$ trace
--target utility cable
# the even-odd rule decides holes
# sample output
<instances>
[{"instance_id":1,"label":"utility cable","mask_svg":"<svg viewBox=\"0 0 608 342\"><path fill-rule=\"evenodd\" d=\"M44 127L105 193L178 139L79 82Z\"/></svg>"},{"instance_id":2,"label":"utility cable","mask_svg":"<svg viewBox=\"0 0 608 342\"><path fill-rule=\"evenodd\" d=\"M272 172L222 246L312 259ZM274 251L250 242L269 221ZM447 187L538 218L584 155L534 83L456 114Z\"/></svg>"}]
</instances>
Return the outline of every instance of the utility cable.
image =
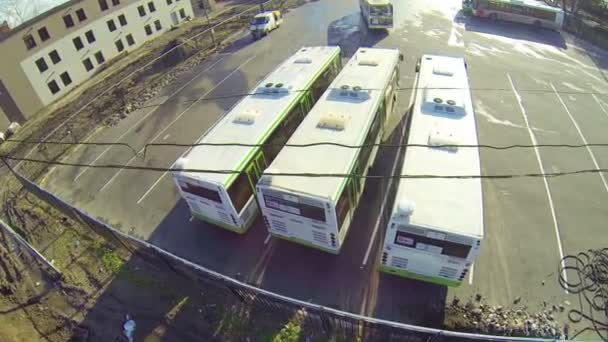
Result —
<instances>
[{"instance_id":1,"label":"utility cable","mask_svg":"<svg viewBox=\"0 0 608 342\"><path fill-rule=\"evenodd\" d=\"M217 143L208 142L204 143L181 144L179 143L149 143L145 145L143 154L145 159L148 147L187 147L210 146L221 147L225 146L246 147L281 147L302 148L322 146L332 146L351 149L355 149L375 147L390 148L436 148L440 149L477 148L482 148L496 150L506 150L518 148L568 148L573 149L591 147L608 147L608 143L569 144L517 144L500 146L483 144L442 144L438 145L424 144L410 144L406 143L402 144L374 143L370 144L352 145L330 142L322 142L303 144L277 144L265 143L257 144L235 143Z\"/></svg>"},{"instance_id":2,"label":"utility cable","mask_svg":"<svg viewBox=\"0 0 608 342\"><path fill-rule=\"evenodd\" d=\"M355 178L378 179L400 178L417 179L500 179L519 178L542 177L555 177L578 174L585 174L608 173L608 169L581 169L573 171L561 172L508 174L498 175L435 175L431 174L409 175L368 175L352 174L330 173L287 173L265 172L261 175L272 176L303 177L318 178ZM99 164L73 163L26 158L22 158L7 156L0 156L0 159L14 160L60 166L81 167L85 167L105 169L120 169L165 172L185 172L198 173L221 174L242 174L247 172L243 170L216 170L163 167L154 167L113 164Z\"/></svg>"},{"instance_id":3,"label":"utility cable","mask_svg":"<svg viewBox=\"0 0 608 342\"><path fill-rule=\"evenodd\" d=\"M213 146L220 147L224 146L247 147L280 147L303 148L321 146L334 146L343 148L354 149L375 147L390 148L444 148L448 149L459 148L479 148L497 150L506 150L520 148L565 148L574 149L592 147L608 147L608 143L567 144L518 144L506 145L470 144L442 144L438 145L422 144L399 144L377 143L356 145L352 145L330 142L322 142L303 144L282 144L262 143L258 144L236 143L227 142L225 143L217 143L207 142L205 143L149 143L144 146L143 157L145 158L148 152L148 147L184 147ZM7 139L6 142L30 144L39 144L39 150L44 151L43 145L76 145L109 146L122 146L128 148L134 155L138 154L137 150L127 143L111 142L67 142L55 141L27 140Z\"/></svg>"}]
</instances>

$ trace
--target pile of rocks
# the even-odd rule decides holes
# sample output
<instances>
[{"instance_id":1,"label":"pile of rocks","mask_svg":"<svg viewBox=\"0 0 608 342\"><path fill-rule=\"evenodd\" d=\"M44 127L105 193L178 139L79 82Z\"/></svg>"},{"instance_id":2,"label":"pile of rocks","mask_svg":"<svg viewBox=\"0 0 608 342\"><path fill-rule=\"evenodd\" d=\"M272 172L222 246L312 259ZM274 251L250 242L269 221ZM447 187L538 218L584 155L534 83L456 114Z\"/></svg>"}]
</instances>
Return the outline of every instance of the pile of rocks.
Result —
<instances>
[{"instance_id":1,"label":"pile of rocks","mask_svg":"<svg viewBox=\"0 0 608 342\"><path fill-rule=\"evenodd\" d=\"M446 308L446 326L450 329L497 335L539 337L558 338L562 338L562 328L556 320L556 316L565 311L563 305L549 305L545 302L542 309L535 313L530 312L527 307L510 308L506 308L502 306L495 306L484 303L481 296L477 295L475 299L463 304L458 298L454 298L452 304ZM516 299L513 303L519 303L520 299Z\"/></svg>"}]
</instances>

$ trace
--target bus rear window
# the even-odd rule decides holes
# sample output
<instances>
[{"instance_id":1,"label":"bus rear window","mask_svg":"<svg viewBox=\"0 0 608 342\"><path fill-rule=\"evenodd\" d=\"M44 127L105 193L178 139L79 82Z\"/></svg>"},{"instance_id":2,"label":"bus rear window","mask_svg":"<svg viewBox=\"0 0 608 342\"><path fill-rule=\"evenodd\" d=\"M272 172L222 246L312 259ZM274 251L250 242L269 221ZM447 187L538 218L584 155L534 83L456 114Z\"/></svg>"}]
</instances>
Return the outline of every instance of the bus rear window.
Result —
<instances>
[{"instance_id":1,"label":"bus rear window","mask_svg":"<svg viewBox=\"0 0 608 342\"><path fill-rule=\"evenodd\" d=\"M266 207L307 218L317 221L326 222L325 212L324 208L304 203L287 200L281 197L265 194L263 196L264 202Z\"/></svg>"},{"instance_id":2,"label":"bus rear window","mask_svg":"<svg viewBox=\"0 0 608 342\"><path fill-rule=\"evenodd\" d=\"M195 185L187 183L180 182L180 188L185 192L190 194L208 199L218 203L222 203L221 198L218 191Z\"/></svg>"},{"instance_id":3,"label":"bus rear window","mask_svg":"<svg viewBox=\"0 0 608 342\"><path fill-rule=\"evenodd\" d=\"M440 240L427 237L410 233L409 232L397 231L394 243L398 245L427 251L432 253L445 255L460 258L465 258L468 256L471 246L444 240Z\"/></svg>"}]
</instances>

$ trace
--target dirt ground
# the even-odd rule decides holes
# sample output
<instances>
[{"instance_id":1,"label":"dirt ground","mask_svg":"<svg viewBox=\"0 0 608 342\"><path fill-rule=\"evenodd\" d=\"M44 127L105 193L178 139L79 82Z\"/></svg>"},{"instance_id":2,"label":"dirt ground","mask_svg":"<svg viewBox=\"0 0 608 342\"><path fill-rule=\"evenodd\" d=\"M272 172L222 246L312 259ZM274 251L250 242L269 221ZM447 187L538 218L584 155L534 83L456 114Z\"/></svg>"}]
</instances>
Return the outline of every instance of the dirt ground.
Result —
<instances>
[{"instance_id":1,"label":"dirt ground","mask_svg":"<svg viewBox=\"0 0 608 342\"><path fill-rule=\"evenodd\" d=\"M141 341L238 341L243 340L294 341L299 339L298 317L287 319L271 312L264 312L237 301L222 288L199 286L166 268L153 265L138 257L136 253L121 246L113 245L97 235L85 225L66 216L22 189L11 175L3 175L0 180L7 185L2 192L2 220L12 227L60 271L60 275L53 274L49 268L36 262L24 248L20 248L5 230L0 230L0 331L0 341L126 341L122 329L128 314L136 323L135 338Z\"/></svg>"}]
</instances>

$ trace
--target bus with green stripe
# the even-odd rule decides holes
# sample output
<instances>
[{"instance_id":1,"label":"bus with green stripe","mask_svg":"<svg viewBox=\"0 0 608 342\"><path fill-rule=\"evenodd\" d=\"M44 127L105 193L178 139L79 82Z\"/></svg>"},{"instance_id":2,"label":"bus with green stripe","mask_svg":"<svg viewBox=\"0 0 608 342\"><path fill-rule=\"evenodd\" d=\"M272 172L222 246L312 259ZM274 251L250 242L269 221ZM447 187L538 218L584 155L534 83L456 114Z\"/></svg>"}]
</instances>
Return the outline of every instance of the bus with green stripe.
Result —
<instances>
[{"instance_id":1,"label":"bus with green stripe","mask_svg":"<svg viewBox=\"0 0 608 342\"><path fill-rule=\"evenodd\" d=\"M376 158L379 143L383 134L385 124L393 109L397 99L400 61L402 57L397 49L359 48L304 120L259 181L257 188L258 199L265 224L273 236L331 253L338 254L345 241L348 232L365 185L365 178L359 177L367 175ZM278 175L284 173L336 174L347 177L319 177ZM321 145L302 147L296 145L316 143ZM370 145L362 148L351 146Z\"/></svg>"},{"instance_id":2,"label":"bus with green stripe","mask_svg":"<svg viewBox=\"0 0 608 342\"><path fill-rule=\"evenodd\" d=\"M200 139L198 143L177 160L173 167L184 171L174 171L173 177L180 195L188 205L193 217L217 226L239 233L245 233L256 218L259 209L254 194L256 184L262 172L274 159L281 147L292 134L341 69L341 55L339 47L321 46L323 47L303 47L281 64L261 81L252 91L235 105ZM187 171L188 170L232 170L236 173L206 173ZM237 143L245 145L266 145L262 146L223 145L223 144Z\"/></svg>"},{"instance_id":3,"label":"bus with green stripe","mask_svg":"<svg viewBox=\"0 0 608 342\"><path fill-rule=\"evenodd\" d=\"M400 175L414 176L399 179L384 239L379 269L385 273L450 286L456 286L462 283L473 267L473 263L479 254L484 235L484 222L481 173L477 126L469 85L466 63L463 58L432 55L423 55L419 63L415 98L411 111L407 144L415 146L405 148ZM414 177L428 175L439 177Z\"/></svg>"}]
</instances>

